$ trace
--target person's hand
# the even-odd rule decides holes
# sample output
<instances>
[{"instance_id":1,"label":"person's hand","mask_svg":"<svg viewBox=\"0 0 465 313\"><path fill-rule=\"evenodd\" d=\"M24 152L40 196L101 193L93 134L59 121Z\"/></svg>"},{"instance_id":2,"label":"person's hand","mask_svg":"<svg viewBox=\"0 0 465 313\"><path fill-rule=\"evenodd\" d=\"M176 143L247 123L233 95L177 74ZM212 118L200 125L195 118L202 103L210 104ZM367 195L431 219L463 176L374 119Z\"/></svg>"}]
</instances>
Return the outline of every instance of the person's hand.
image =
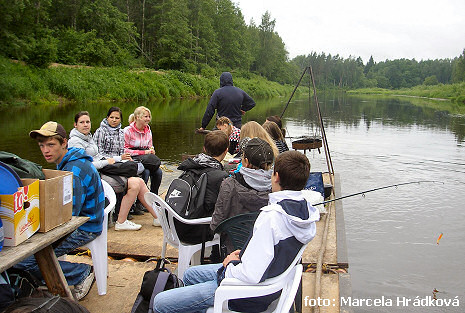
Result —
<instances>
[{"instance_id":1,"label":"person's hand","mask_svg":"<svg viewBox=\"0 0 465 313\"><path fill-rule=\"evenodd\" d=\"M202 127L201 127L197 129L199 130L197 131L201 131L199 132L206 130Z\"/></svg>"},{"instance_id":2,"label":"person's hand","mask_svg":"<svg viewBox=\"0 0 465 313\"><path fill-rule=\"evenodd\" d=\"M237 250L233 252L226 257L223 262L223 266L226 267L229 263L230 262L235 260L240 261L239 254L240 254L240 250Z\"/></svg>"},{"instance_id":3,"label":"person's hand","mask_svg":"<svg viewBox=\"0 0 465 313\"><path fill-rule=\"evenodd\" d=\"M152 148L154 147L151 148L147 150L145 150L145 154L155 154L155 150Z\"/></svg>"},{"instance_id":4,"label":"person's hand","mask_svg":"<svg viewBox=\"0 0 465 313\"><path fill-rule=\"evenodd\" d=\"M121 155L121 159L124 160L132 160L131 155L129 153L125 153Z\"/></svg>"},{"instance_id":5,"label":"person's hand","mask_svg":"<svg viewBox=\"0 0 465 313\"><path fill-rule=\"evenodd\" d=\"M241 115L244 115L246 112L247 111L241 110Z\"/></svg>"},{"instance_id":6,"label":"person's hand","mask_svg":"<svg viewBox=\"0 0 465 313\"><path fill-rule=\"evenodd\" d=\"M108 158L107 160L109 164L114 164L115 162L116 161L112 158Z\"/></svg>"}]
</instances>

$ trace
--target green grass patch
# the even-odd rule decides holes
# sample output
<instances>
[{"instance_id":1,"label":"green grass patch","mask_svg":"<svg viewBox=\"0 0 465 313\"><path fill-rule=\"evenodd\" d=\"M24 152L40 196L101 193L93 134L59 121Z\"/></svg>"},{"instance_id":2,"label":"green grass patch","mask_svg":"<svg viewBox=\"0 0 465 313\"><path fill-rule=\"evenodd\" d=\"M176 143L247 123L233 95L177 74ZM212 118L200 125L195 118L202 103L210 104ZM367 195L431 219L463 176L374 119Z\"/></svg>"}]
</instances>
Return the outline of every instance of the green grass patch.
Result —
<instances>
[{"instance_id":1,"label":"green grass patch","mask_svg":"<svg viewBox=\"0 0 465 313\"><path fill-rule=\"evenodd\" d=\"M422 97L432 99L446 99L451 101L455 103L460 106L465 106L465 81L460 83L452 84L440 84L432 86L421 85L410 88L405 88L401 89L393 90L378 88L368 88L353 90L348 91L348 93L355 94L371 94L380 95L401 96L405 96Z\"/></svg>"},{"instance_id":2,"label":"green grass patch","mask_svg":"<svg viewBox=\"0 0 465 313\"><path fill-rule=\"evenodd\" d=\"M149 69L135 69L92 67L60 66L40 69L13 62L0 56L0 103L5 105L31 103L56 103L66 101L144 101L156 99L208 97L219 87L219 77L204 77L178 71L157 71ZM284 86L275 82L271 82L260 76L247 73L244 78L238 73L234 75L235 85L241 88L253 97L271 97L288 95L292 91L293 86Z\"/></svg>"}]
</instances>

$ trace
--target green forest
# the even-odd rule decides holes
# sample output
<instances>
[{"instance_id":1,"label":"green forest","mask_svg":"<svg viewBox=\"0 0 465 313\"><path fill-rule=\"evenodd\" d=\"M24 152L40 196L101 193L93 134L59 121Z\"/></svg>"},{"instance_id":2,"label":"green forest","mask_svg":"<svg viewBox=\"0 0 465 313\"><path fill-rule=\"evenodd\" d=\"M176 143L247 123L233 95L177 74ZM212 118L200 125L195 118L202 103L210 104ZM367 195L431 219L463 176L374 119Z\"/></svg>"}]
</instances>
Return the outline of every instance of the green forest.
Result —
<instances>
[{"instance_id":1,"label":"green forest","mask_svg":"<svg viewBox=\"0 0 465 313\"><path fill-rule=\"evenodd\" d=\"M283 84L294 85L305 67L311 65L318 88L340 88L344 89L375 88L391 89L458 84L459 93L465 94L461 83L465 81L465 52L453 59L420 60L410 59L388 60L376 63L371 57L365 65L360 57L343 58L338 55L313 52L290 59L283 40L275 30L276 21L268 12L264 12L260 21L246 22L237 4L229 0L0 0L0 54L3 60L17 60L31 68L32 73L38 77L48 76L47 89L61 97L67 97L54 83L60 83L64 70L58 71L36 72L54 63L84 67L112 68L116 80L125 75L117 75L122 71L145 69L159 73L187 73L194 77L213 78L223 71L232 71L236 77L257 79L262 86L264 81L271 81ZM17 81L11 81L5 71L15 72L14 77L25 70L8 67L2 60L0 68L0 87L10 90L18 88ZM462 103L465 99L452 94L449 98ZM198 96L206 96L214 86L210 86ZM252 92L260 94L259 85L252 85ZM173 96L173 93L159 92L160 96ZM267 97L275 92L261 92ZM69 71L69 75L80 76Z\"/></svg>"}]
</instances>

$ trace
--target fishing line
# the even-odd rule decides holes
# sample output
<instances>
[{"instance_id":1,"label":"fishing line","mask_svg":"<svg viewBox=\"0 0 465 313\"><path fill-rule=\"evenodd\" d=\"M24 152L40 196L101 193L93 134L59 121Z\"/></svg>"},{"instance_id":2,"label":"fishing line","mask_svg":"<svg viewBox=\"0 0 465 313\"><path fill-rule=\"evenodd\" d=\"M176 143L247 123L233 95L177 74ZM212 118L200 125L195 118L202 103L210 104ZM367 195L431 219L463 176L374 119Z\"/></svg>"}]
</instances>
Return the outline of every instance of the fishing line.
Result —
<instances>
[{"instance_id":1,"label":"fishing line","mask_svg":"<svg viewBox=\"0 0 465 313\"><path fill-rule=\"evenodd\" d=\"M329 203L346 198L351 197L358 195L362 195L363 198L365 198L365 194L371 192L384 189L391 188L395 187L396 189L400 186L412 184L429 183L439 183L443 184L445 183L440 181L420 180L422 181L417 181L401 183L397 184L389 185L375 188L359 192L343 196L337 198L324 201L316 204L312 204L312 206L315 206L323 204Z\"/></svg>"}]
</instances>

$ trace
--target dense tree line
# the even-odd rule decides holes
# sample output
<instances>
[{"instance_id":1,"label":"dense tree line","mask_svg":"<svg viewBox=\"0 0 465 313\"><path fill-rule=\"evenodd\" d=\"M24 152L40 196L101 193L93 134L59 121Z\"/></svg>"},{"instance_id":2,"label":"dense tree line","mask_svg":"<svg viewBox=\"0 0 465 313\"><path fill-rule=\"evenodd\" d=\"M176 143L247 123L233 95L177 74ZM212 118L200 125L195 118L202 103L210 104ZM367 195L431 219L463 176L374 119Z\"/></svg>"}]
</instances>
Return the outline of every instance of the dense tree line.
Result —
<instances>
[{"instance_id":1,"label":"dense tree line","mask_svg":"<svg viewBox=\"0 0 465 313\"><path fill-rule=\"evenodd\" d=\"M224 70L229 70L256 73L279 82L291 82L293 76L298 70L288 61L288 54L281 38L274 30L275 21L266 11L259 26L252 21L247 25L239 8L230 0L18 0L14 1L0 0L0 53L6 57L18 59L37 66L45 66L52 62L101 66L146 67L157 69L173 69L208 75Z\"/></svg>"},{"instance_id":2,"label":"dense tree line","mask_svg":"<svg viewBox=\"0 0 465 313\"><path fill-rule=\"evenodd\" d=\"M408 88L424 84L425 85L447 84L465 81L465 49L459 57L452 59L447 59L425 60L419 61L406 59L388 60L376 63L372 56L365 65L361 58L350 57L346 59L342 58L338 55L334 56L323 53L318 54L314 52L306 56L298 56L291 61L301 69L311 64L315 77L316 83L323 87L359 88L370 87L376 87L389 89Z\"/></svg>"},{"instance_id":3,"label":"dense tree line","mask_svg":"<svg viewBox=\"0 0 465 313\"><path fill-rule=\"evenodd\" d=\"M146 67L155 69L178 70L210 77L224 70L239 72L245 77L250 73L256 73L276 82L294 84L305 67L312 64L317 84L321 87L356 88L369 87L394 88L410 87L423 84L430 85L465 81L465 52L457 58L421 61L402 59L375 63L372 57L365 65L360 57L343 58L339 56L315 52L289 60L284 41L275 30L275 21L267 11L263 14L259 26L253 20L247 25L240 10L232 0L14 0L0 0L0 55L22 61L42 68L52 62L98 66L116 66L128 68Z\"/></svg>"}]
</instances>

